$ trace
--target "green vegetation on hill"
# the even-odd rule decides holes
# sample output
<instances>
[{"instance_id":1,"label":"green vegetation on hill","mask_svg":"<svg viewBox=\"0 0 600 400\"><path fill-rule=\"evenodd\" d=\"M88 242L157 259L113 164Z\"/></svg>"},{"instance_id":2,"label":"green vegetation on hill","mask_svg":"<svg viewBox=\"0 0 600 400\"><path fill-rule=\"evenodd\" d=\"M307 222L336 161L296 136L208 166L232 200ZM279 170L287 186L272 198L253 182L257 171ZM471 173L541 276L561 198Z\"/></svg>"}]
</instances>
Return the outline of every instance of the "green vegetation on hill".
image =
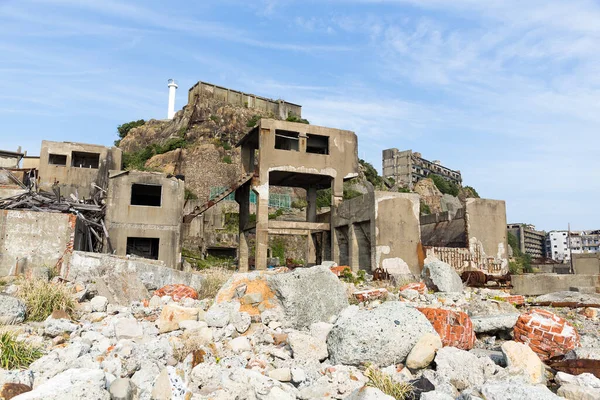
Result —
<instances>
[{"instance_id":1,"label":"green vegetation on hill","mask_svg":"<svg viewBox=\"0 0 600 400\"><path fill-rule=\"evenodd\" d=\"M142 120L133 121L119 125L117 128L119 139L114 142L115 146L119 146L121 139L125 138L131 129L138 127L145 124L145 120L141 119Z\"/></svg>"},{"instance_id":2,"label":"green vegetation on hill","mask_svg":"<svg viewBox=\"0 0 600 400\"><path fill-rule=\"evenodd\" d=\"M509 245L513 251L513 261L509 261L509 269L511 273L515 274L526 273L530 273L534 271L531 265L532 258L530 255L526 254L521 251L519 246L517 237L510 232L507 232L507 240Z\"/></svg>"},{"instance_id":3,"label":"green vegetation on hill","mask_svg":"<svg viewBox=\"0 0 600 400\"><path fill-rule=\"evenodd\" d=\"M156 155L163 154L178 148L185 148L187 144L186 138L179 137L177 138L172 138L168 140L162 145L154 143L137 152L127 152L123 153L123 165L125 170L138 170L142 171L146 169L145 164L151 158Z\"/></svg>"},{"instance_id":4,"label":"green vegetation on hill","mask_svg":"<svg viewBox=\"0 0 600 400\"><path fill-rule=\"evenodd\" d=\"M460 187L453 182L448 181L442 177L437 175L432 174L427 177L431 178L434 183L440 192L444 194L449 194L456 197L459 193Z\"/></svg>"},{"instance_id":5,"label":"green vegetation on hill","mask_svg":"<svg viewBox=\"0 0 600 400\"><path fill-rule=\"evenodd\" d=\"M383 178L379 176L377 171L372 164L360 158L359 163L363 167L366 180L370 182L376 189L382 189L384 186Z\"/></svg>"}]
</instances>

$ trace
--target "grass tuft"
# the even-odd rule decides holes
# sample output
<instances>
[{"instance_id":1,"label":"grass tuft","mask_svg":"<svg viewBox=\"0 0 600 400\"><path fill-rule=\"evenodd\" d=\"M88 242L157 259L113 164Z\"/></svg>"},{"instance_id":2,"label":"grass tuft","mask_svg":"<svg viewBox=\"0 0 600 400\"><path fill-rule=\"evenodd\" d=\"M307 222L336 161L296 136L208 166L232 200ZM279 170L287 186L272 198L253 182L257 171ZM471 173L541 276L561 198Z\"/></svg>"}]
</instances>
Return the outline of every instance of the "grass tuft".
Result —
<instances>
[{"instance_id":1,"label":"grass tuft","mask_svg":"<svg viewBox=\"0 0 600 400\"><path fill-rule=\"evenodd\" d=\"M38 279L29 279L24 281L19 290L19 297L26 303L27 309L27 319L31 321L43 321L56 310L64 310L67 314L71 315L75 307L75 303L68 288L63 283L53 283Z\"/></svg>"},{"instance_id":2,"label":"grass tuft","mask_svg":"<svg viewBox=\"0 0 600 400\"><path fill-rule=\"evenodd\" d=\"M37 347L30 345L23 341L18 340L14 334L9 332L6 332L0 335L0 368L11 370L14 369L27 369L31 363L43 355L42 351Z\"/></svg>"},{"instance_id":3,"label":"grass tuft","mask_svg":"<svg viewBox=\"0 0 600 400\"><path fill-rule=\"evenodd\" d=\"M391 376L372 366L370 366L366 369L364 375L368 378L367 386L373 387L378 389L397 400L405 400L410 396L414 389L410 383L398 382L394 381Z\"/></svg>"},{"instance_id":4,"label":"grass tuft","mask_svg":"<svg viewBox=\"0 0 600 400\"><path fill-rule=\"evenodd\" d=\"M220 268L211 268L202 270L202 274L205 279L202 283L202 286L198 292L198 299L214 298L219 290L228 279L233 275L234 271L224 268Z\"/></svg>"}]
</instances>

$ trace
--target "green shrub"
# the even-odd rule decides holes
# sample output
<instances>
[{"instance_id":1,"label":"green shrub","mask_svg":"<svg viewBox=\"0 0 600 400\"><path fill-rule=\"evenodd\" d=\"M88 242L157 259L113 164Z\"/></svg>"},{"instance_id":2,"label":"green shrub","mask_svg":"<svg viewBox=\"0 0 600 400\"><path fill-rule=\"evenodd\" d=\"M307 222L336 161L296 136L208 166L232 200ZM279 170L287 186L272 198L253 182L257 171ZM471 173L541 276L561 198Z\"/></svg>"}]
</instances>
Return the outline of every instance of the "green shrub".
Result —
<instances>
[{"instance_id":1,"label":"green shrub","mask_svg":"<svg viewBox=\"0 0 600 400\"><path fill-rule=\"evenodd\" d=\"M355 284L356 285L361 284L365 282L366 274L365 270L361 270L357 271L356 275L354 275L349 267L346 267L342 272L340 276L341 279L346 282Z\"/></svg>"},{"instance_id":2,"label":"green shrub","mask_svg":"<svg viewBox=\"0 0 600 400\"><path fill-rule=\"evenodd\" d=\"M420 205L420 215L427 215L431 214L431 210L428 204L427 204L421 200Z\"/></svg>"},{"instance_id":3,"label":"green shrub","mask_svg":"<svg viewBox=\"0 0 600 400\"><path fill-rule=\"evenodd\" d=\"M467 197L478 198L480 198L480 196L476 190L471 186L464 186L463 188L466 193L467 193Z\"/></svg>"},{"instance_id":4,"label":"green shrub","mask_svg":"<svg viewBox=\"0 0 600 400\"><path fill-rule=\"evenodd\" d=\"M231 212L232 213L224 213L224 227L226 232L235 233L239 232L239 213L235 213Z\"/></svg>"},{"instance_id":5,"label":"green shrub","mask_svg":"<svg viewBox=\"0 0 600 400\"><path fill-rule=\"evenodd\" d=\"M373 166L373 165L366 161L360 158L359 163L363 166L365 178L377 189L379 188L383 188L384 185L382 176L381 178L377 171Z\"/></svg>"},{"instance_id":6,"label":"green shrub","mask_svg":"<svg viewBox=\"0 0 600 400\"><path fill-rule=\"evenodd\" d=\"M321 208L326 207L330 207L331 205L331 201L332 193L330 188L326 189L322 189L317 191L317 207Z\"/></svg>"},{"instance_id":7,"label":"green shrub","mask_svg":"<svg viewBox=\"0 0 600 400\"><path fill-rule=\"evenodd\" d=\"M414 389L410 383L400 382L395 381L391 376L372 366L370 366L365 370L364 374L368 381L366 385L378 389L397 400L404 400L410 398Z\"/></svg>"},{"instance_id":8,"label":"green shrub","mask_svg":"<svg viewBox=\"0 0 600 400\"><path fill-rule=\"evenodd\" d=\"M7 370L18 369L27 369L31 363L43 355L42 351L38 348L23 341L17 340L16 335L10 332L6 332L0 335L0 367Z\"/></svg>"},{"instance_id":9,"label":"green shrub","mask_svg":"<svg viewBox=\"0 0 600 400\"><path fill-rule=\"evenodd\" d=\"M261 115L253 115L248 121L246 125L248 126L246 127L254 127L260 120L262 118Z\"/></svg>"},{"instance_id":10,"label":"green shrub","mask_svg":"<svg viewBox=\"0 0 600 400\"><path fill-rule=\"evenodd\" d=\"M271 244L271 253L272 257L277 258L279 259L280 263L280 265L285 265L286 262L285 257L285 241L281 238L276 238L278 237L274 238Z\"/></svg>"},{"instance_id":11,"label":"green shrub","mask_svg":"<svg viewBox=\"0 0 600 400\"><path fill-rule=\"evenodd\" d=\"M293 114L289 113L287 119L286 117L286 121L290 122L294 122L306 124L310 124L308 120L304 119Z\"/></svg>"},{"instance_id":12,"label":"green shrub","mask_svg":"<svg viewBox=\"0 0 600 400\"><path fill-rule=\"evenodd\" d=\"M147 161L155 155L163 154L178 148L185 148L187 144L186 138L178 137L176 138L172 138L168 140L162 145L155 143L147 146L140 151L127 153L123 153L123 164L125 169L130 170L146 170L145 165Z\"/></svg>"},{"instance_id":13,"label":"green shrub","mask_svg":"<svg viewBox=\"0 0 600 400\"><path fill-rule=\"evenodd\" d=\"M27 307L27 319L31 321L43 321L56 310L64 310L67 314L71 315L75 308L75 304L70 291L64 284L47 282L39 279L32 279L30 280L25 280L18 292L19 296L25 303Z\"/></svg>"},{"instance_id":14,"label":"green shrub","mask_svg":"<svg viewBox=\"0 0 600 400\"><path fill-rule=\"evenodd\" d=\"M398 192L403 193L411 193L411 190L407 187L399 187L398 190Z\"/></svg>"},{"instance_id":15,"label":"green shrub","mask_svg":"<svg viewBox=\"0 0 600 400\"><path fill-rule=\"evenodd\" d=\"M268 219L270 220L275 219L280 216L284 214L284 210L280 208L273 213L271 213L268 215Z\"/></svg>"},{"instance_id":16,"label":"green shrub","mask_svg":"<svg viewBox=\"0 0 600 400\"><path fill-rule=\"evenodd\" d=\"M198 199L198 196L189 189L187 188L185 188L185 196L184 194L185 200L191 200Z\"/></svg>"},{"instance_id":17,"label":"green shrub","mask_svg":"<svg viewBox=\"0 0 600 400\"><path fill-rule=\"evenodd\" d=\"M233 161L232 160L231 156L227 155L226 155L222 158L222 162L226 164L232 164Z\"/></svg>"},{"instance_id":18,"label":"green shrub","mask_svg":"<svg viewBox=\"0 0 600 400\"><path fill-rule=\"evenodd\" d=\"M221 118L215 115L211 115L210 118L210 120L216 123L217 123L221 121Z\"/></svg>"},{"instance_id":19,"label":"green shrub","mask_svg":"<svg viewBox=\"0 0 600 400\"><path fill-rule=\"evenodd\" d=\"M142 120L133 121L119 125L117 128L119 138L121 139L125 138L130 130L136 127L138 127L145 124L145 120L141 119Z\"/></svg>"},{"instance_id":20,"label":"green shrub","mask_svg":"<svg viewBox=\"0 0 600 400\"><path fill-rule=\"evenodd\" d=\"M449 194L453 196L458 196L459 191L460 187L453 182L449 181L438 175L431 174L427 177L431 179L435 185L440 191L441 193L445 194Z\"/></svg>"},{"instance_id":21,"label":"green shrub","mask_svg":"<svg viewBox=\"0 0 600 400\"><path fill-rule=\"evenodd\" d=\"M297 209L302 209L308 206L308 202L304 199L298 199L293 201L292 200L291 207Z\"/></svg>"}]
</instances>

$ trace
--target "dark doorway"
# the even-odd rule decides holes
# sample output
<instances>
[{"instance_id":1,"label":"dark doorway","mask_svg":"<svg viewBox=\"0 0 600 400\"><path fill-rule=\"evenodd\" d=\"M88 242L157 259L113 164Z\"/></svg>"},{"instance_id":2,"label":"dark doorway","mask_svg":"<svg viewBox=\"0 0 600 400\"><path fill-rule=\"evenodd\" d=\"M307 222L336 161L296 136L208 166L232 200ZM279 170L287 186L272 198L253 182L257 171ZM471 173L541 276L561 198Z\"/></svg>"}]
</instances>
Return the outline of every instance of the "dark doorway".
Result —
<instances>
[{"instance_id":1,"label":"dark doorway","mask_svg":"<svg viewBox=\"0 0 600 400\"><path fill-rule=\"evenodd\" d=\"M159 248L159 238L150 238L128 237L127 240L127 245L126 254L151 259L158 260Z\"/></svg>"}]
</instances>

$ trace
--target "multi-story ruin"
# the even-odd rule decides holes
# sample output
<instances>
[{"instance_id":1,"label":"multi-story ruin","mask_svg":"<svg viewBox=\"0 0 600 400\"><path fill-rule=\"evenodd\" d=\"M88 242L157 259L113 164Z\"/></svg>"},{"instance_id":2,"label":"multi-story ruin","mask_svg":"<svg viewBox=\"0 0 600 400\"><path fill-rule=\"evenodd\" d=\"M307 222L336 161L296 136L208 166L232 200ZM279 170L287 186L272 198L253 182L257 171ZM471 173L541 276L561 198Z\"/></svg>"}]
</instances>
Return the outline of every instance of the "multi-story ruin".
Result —
<instances>
[{"instance_id":1,"label":"multi-story ruin","mask_svg":"<svg viewBox=\"0 0 600 400\"><path fill-rule=\"evenodd\" d=\"M336 243L338 239L336 232L331 230L331 221L336 218L337 209L343 198L343 182L358 175L357 138L354 132L298 123L266 119L262 119L237 143L241 150L243 176L236 190L236 200L240 205L239 227L240 231L239 260L239 270L247 270L250 265L251 253L254 253L255 265L256 269L265 269L267 265L269 235L300 235L306 238L307 247L306 264L311 265L327 259L339 260L340 256ZM307 194L306 221L278 221L269 219L269 191L272 186L296 187L305 189ZM331 188L331 213L326 221L317 221L317 190ZM250 192L255 192L257 199L255 223L250 220ZM253 251L250 247L250 233L255 231L255 245Z\"/></svg>"},{"instance_id":2,"label":"multi-story ruin","mask_svg":"<svg viewBox=\"0 0 600 400\"><path fill-rule=\"evenodd\" d=\"M60 189L60 193L65 196L74 195L79 198L90 197L93 191L97 190L94 186L105 187L109 170L121 171L121 164L122 152L119 148L88 144L69 142L53 142L44 140L41 147L38 170L40 190L52 191L56 188Z\"/></svg>"},{"instance_id":3,"label":"multi-story ruin","mask_svg":"<svg viewBox=\"0 0 600 400\"><path fill-rule=\"evenodd\" d=\"M546 236L545 232L536 231L534 226L519 223L507 225L507 230L517 238L517 242L520 250L523 254L527 254L536 259L545 258L545 244Z\"/></svg>"},{"instance_id":4,"label":"multi-story ruin","mask_svg":"<svg viewBox=\"0 0 600 400\"><path fill-rule=\"evenodd\" d=\"M462 183L462 179L460 171L450 169L444 166L438 160L430 161L422 158L421 153L410 150L400 151L394 147L383 151L383 177L388 178L392 178L399 186L411 188L419 181L433 175L437 175L460 186Z\"/></svg>"}]
</instances>

